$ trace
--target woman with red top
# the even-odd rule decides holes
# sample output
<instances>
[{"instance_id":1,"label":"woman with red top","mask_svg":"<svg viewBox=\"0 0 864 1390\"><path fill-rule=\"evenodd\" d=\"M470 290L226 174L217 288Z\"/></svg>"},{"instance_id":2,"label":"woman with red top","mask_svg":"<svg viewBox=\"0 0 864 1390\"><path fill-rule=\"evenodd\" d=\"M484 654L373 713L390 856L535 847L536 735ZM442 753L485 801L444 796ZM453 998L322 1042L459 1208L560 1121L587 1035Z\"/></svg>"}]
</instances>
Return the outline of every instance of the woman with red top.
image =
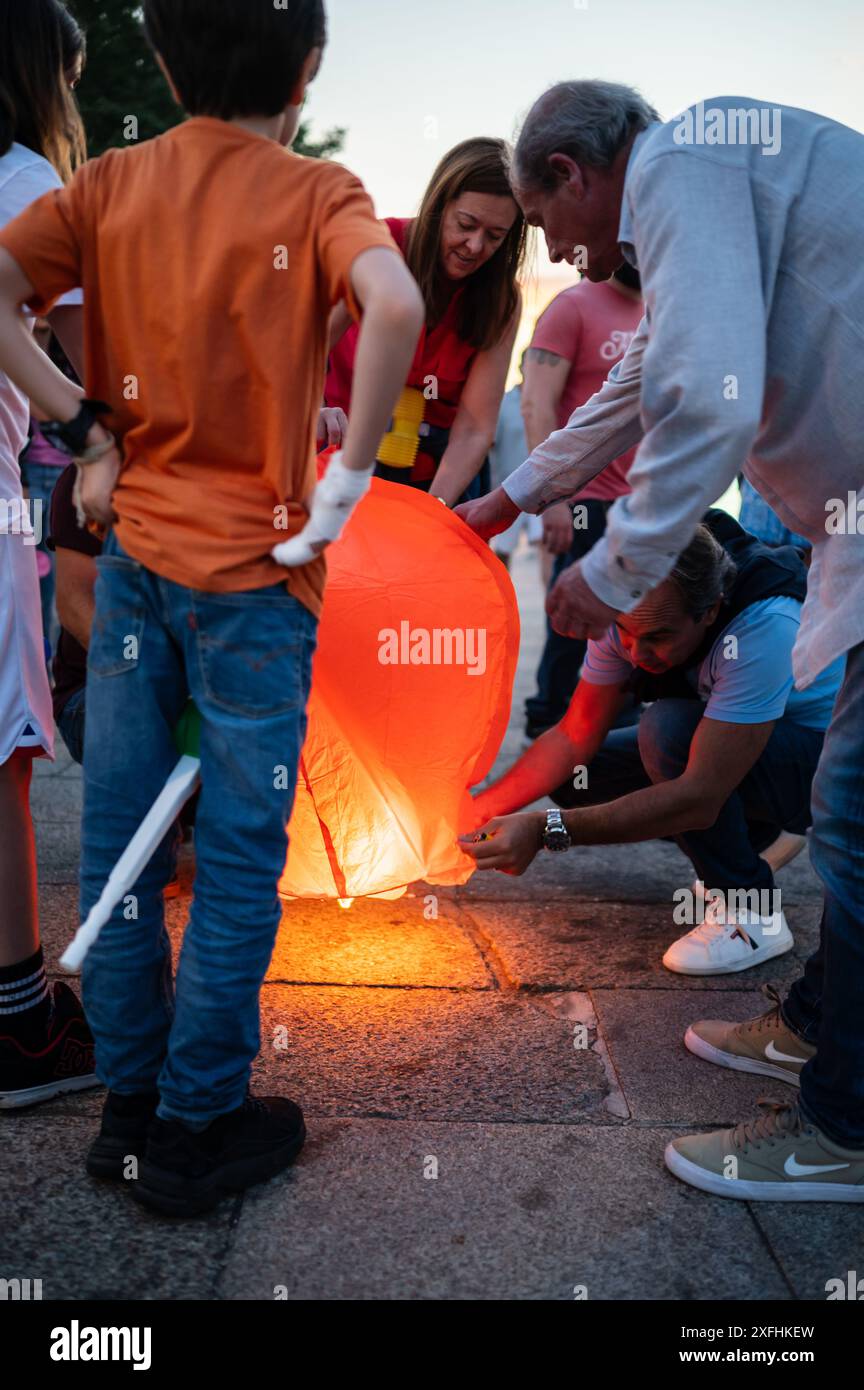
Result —
<instances>
[{"instance_id":1,"label":"woman with red top","mask_svg":"<svg viewBox=\"0 0 864 1390\"><path fill-rule=\"evenodd\" d=\"M387 224L423 294L428 315L411 370L388 432L379 446L377 476L429 490L450 506L460 499L478 475L494 439L521 310L518 280L525 259L527 228L510 190L507 176L508 146L504 140L480 137L463 142L445 155L435 172L415 219L387 219ZM331 327L331 356L325 391L326 405L348 411L358 332L343 304L335 310Z\"/></svg>"}]
</instances>

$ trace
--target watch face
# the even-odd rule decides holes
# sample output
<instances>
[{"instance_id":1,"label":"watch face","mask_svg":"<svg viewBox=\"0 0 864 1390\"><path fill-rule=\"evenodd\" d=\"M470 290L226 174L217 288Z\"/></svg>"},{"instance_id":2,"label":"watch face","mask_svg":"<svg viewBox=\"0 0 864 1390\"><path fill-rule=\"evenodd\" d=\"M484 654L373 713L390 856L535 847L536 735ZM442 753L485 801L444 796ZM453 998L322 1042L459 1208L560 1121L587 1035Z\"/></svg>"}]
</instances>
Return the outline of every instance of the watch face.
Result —
<instances>
[{"instance_id":1,"label":"watch face","mask_svg":"<svg viewBox=\"0 0 864 1390\"><path fill-rule=\"evenodd\" d=\"M570 847L571 841L568 831L563 826L547 828L544 834L544 843L547 849L554 851L566 850Z\"/></svg>"}]
</instances>

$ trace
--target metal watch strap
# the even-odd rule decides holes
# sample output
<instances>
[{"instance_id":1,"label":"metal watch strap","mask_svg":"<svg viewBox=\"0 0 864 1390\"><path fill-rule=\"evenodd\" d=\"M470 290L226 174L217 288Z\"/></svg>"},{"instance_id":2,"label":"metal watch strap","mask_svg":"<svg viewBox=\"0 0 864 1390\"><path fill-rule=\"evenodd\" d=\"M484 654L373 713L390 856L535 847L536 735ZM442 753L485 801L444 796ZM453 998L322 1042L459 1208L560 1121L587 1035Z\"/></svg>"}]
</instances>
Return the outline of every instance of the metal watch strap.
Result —
<instances>
[{"instance_id":1,"label":"metal watch strap","mask_svg":"<svg viewBox=\"0 0 864 1390\"><path fill-rule=\"evenodd\" d=\"M560 809L554 808L546 810L546 822L543 834L543 842L546 849L559 851L571 847L572 841L563 819Z\"/></svg>"}]
</instances>

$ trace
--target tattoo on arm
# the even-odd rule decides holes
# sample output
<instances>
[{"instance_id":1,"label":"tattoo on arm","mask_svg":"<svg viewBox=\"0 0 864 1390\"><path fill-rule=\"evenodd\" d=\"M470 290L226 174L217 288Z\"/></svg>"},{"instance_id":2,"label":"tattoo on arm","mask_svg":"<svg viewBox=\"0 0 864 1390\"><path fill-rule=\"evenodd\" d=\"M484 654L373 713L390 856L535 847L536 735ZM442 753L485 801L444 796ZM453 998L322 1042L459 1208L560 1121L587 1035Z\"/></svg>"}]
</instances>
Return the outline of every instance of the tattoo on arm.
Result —
<instances>
[{"instance_id":1,"label":"tattoo on arm","mask_svg":"<svg viewBox=\"0 0 864 1390\"><path fill-rule=\"evenodd\" d=\"M525 359L540 365L556 366L566 359L548 350L534 348L528 348Z\"/></svg>"}]
</instances>

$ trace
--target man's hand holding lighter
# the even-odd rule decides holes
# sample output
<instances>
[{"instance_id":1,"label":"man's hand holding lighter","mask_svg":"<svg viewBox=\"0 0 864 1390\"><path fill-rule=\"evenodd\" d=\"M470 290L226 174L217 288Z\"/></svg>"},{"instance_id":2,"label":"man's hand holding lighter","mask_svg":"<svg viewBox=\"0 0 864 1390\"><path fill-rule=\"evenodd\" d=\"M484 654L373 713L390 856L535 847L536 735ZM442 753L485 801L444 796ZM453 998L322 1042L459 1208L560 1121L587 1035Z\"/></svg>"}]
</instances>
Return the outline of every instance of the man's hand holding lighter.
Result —
<instances>
[{"instance_id":1,"label":"man's hand holding lighter","mask_svg":"<svg viewBox=\"0 0 864 1390\"><path fill-rule=\"evenodd\" d=\"M543 835L546 821L545 812L528 812L493 818L485 822L476 833L460 837L459 842L465 853L474 859L478 870L496 869L513 876L522 876L543 846Z\"/></svg>"}]
</instances>

